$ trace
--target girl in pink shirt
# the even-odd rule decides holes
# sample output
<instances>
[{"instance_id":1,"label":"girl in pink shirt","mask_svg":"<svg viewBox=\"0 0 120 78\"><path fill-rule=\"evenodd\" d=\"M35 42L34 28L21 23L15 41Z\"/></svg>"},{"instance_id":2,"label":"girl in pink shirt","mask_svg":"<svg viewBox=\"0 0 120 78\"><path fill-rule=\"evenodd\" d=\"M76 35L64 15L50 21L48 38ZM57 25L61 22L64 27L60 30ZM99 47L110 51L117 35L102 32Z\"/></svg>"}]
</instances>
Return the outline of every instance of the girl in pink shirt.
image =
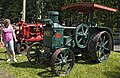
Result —
<instances>
[{"instance_id":1,"label":"girl in pink shirt","mask_svg":"<svg viewBox=\"0 0 120 78\"><path fill-rule=\"evenodd\" d=\"M10 23L10 20L8 19L6 19L4 23L5 24L5 28L4 26L1 31L2 31L1 34L2 34L1 37L1 41L2 43L5 47L7 51L8 57L8 58L7 62L11 61L13 58L14 62L18 62L17 61L15 57L14 45L14 40L15 40L16 41L17 41L16 36L14 32L13 28ZM13 57L12 59L11 57L11 53ZM15 39L13 40L13 37ZM4 42L4 43L3 44L3 42Z\"/></svg>"}]
</instances>

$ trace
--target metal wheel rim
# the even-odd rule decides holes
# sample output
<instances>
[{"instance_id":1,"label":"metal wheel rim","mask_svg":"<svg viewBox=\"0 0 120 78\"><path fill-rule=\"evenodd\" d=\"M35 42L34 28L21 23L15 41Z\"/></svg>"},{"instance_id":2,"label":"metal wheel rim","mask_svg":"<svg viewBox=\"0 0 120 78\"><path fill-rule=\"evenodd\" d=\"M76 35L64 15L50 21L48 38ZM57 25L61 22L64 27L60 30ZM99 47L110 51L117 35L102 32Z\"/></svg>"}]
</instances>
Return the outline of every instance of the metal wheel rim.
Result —
<instances>
[{"instance_id":1,"label":"metal wheel rim","mask_svg":"<svg viewBox=\"0 0 120 78\"><path fill-rule=\"evenodd\" d=\"M88 32L89 26L86 24L80 24L77 28L76 33L76 37L75 35L77 45L79 46L77 47L84 48L87 46L88 38Z\"/></svg>"},{"instance_id":2,"label":"metal wheel rim","mask_svg":"<svg viewBox=\"0 0 120 78\"><path fill-rule=\"evenodd\" d=\"M102 34L101 35L98 40L97 47L96 45L97 49L97 52L96 52L98 59L98 61L102 62L103 61L108 59L111 49L111 35L110 37L109 33L105 32Z\"/></svg>"},{"instance_id":3,"label":"metal wheel rim","mask_svg":"<svg viewBox=\"0 0 120 78\"><path fill-rule=\"evenodd\" d=\"M56 51L52 58L52 71L56 74L60 76L63 76L69 73L71 70L74 64L75 58L74 60L74 55L72 51L66 48L62 48L57 50Z\"/></svg>"}]
</instances>

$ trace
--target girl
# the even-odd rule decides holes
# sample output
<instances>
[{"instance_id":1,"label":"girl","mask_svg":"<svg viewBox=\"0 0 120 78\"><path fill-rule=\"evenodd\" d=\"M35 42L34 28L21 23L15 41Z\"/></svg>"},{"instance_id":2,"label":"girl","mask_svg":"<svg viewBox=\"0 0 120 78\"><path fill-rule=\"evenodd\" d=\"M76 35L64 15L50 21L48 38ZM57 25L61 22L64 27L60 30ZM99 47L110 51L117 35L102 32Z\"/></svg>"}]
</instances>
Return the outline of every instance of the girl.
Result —
<instances>
[{"instance_id":1,"label":"girl","mask_svg":"<svg viewBox=\"0 0 120 78\"><path fill-rule=\"evenodd\" d=\"M15 51L14 51L14 40L17 41L15 33L14 33L13 27L11 26L10 21L9 19L7 19L4 21L4 25L5 27L2 28L2 30L1 30L1 41L3 45L4 45L7 51L7 54L8 54L8 59L7 62L11 61L13 59L14 62L17 62L16 58L15 58ZM12 54L13 58L11 58L11 54ZM13 40L13 39L15 39ZM3 43L4 42L4 43Z\"/></svg>"}]
</instances>

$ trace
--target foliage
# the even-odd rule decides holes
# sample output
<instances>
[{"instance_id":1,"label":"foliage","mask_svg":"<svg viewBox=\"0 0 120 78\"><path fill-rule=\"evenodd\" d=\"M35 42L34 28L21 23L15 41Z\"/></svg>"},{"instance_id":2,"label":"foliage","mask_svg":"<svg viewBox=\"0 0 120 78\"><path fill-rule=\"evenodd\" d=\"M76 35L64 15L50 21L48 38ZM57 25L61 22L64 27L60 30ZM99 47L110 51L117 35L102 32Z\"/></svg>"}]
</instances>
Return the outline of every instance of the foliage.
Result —
<instances>
[{"instance_id":1,"label":"foliage","mask_svg":"<svg viewBox=\"0 0 120 78\"><path fill-rule=\"evenodd\" d=\"M73 12L65 11L61 11L61 7L67 5L68 5L72 3L78 3L87 2L91 2L106 6L116 8L119 10L115 13L101 12L95 13L95 18L96 18L99 25L101 25L109 27L115 30L116 29L120 28L120 5L119 7L120 3L120 0L26 0L26 21L29 20L29 21L33 21L39 18L40 18L40 16L44 17L47 13L48 10L56 10L60 12L60 18L61 20L59 21L63 21L64 19L68 19L69 17L69 20L75 19L81 17L79 18L84 18L84 15L80 16L77 14ZM13 22L16 22L20 20L22 15L21 16L22 8L22 1L24 0L1 0L0 3L0 19L3 18L8 18L12 19Z\"/></svg>"},{"instance_id":2,"label":"foliage","mask_svg":"<svg viewBox=\"0 0 120 78\"><path fill-rule=\"evenodd\" d=\"M11 22L15 21L13 22L18 22L21 17L21 14L20 14L22 7L20 5L22 4L21 0L1 0L1 3L0 4L2 8L1 11L1 18L9 18L13 21Z\"/></svg>"}]
</instances>

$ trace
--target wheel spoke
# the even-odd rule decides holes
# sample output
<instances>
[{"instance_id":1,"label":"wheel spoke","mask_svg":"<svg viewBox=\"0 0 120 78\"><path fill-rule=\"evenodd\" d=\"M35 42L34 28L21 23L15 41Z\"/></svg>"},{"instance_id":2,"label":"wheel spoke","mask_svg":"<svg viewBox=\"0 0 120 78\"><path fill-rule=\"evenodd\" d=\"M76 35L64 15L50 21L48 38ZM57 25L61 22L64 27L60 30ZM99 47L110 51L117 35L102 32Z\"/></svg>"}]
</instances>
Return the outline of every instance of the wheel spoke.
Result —
<instances>
[{"instance_id":1,"label":"wheel spoke","mask_svg":"<svg viewBox=\"0 0 120 78\"><path fill-rule=\"evenodd\" d=\"M105 55L104 50L103 48L101 51L101 52L104 56Z\"/></svg>"},{"instance_id":2,"label":"wheel spoke","mask_svg":"<svg viewBox=\"0 0 120 78\"><path fill-rule=\"evenodd\" d=\"M82 37L78 42L79 44L82 40Z\"/></svg>"},{"instance_id":3,"label":"wheel spoke","mask_svg":"<svg viewBox=\"0 0 120 78\"><path fill-rule=\"evenodd\" d=\"M66 61L68 57L68 54L65 58Z\"/></svg>"},{"instance_id":4,"label":"wheel spoke","mask_svg":"<svg viewBox=\"0 0 120 78\"><path fill-rule=\"evenodd\" d=\"M101 52L102 48L100 46L99 48L99 52Z\"/></svg>"},{"instance_id":5,"label":"wheel spoke","mask_svg":"<svg viewBox=\"0 0 120 78\"><path fill-rule=\"evenodd\" d=\"M84 28L82 26L82 33L84 33Z\"/></svg>"},{"instance_id":6,"label":"wheel spoke","mask_svg":"<svg viewBox=\"0 0 120 78\"><path fill-rule=\"evenodd\" d=\"M55 63L56 66L60 65L61 63L60 61L59 63Z\"/></svg>"},{"instance_id":7,"label":"wheel spoke","mask_svg":"<svg viewBox=\"0 0 120 78\"><path fill-rule=\"evenodd\" d=\"M78 32L80 33L77 33L77 36L81 35L82 37L83 33L82 32Z\"/></svg>"},{"instance_id":8,"label":"wheel spoke","mask_svg":"<svg viewBox=\"0 0 120 78\"><path fill-rule=\"evenodd\" d=\"M105 40L105 35L103 38L103 43Z\"/></svg>"},{"instance_id":9,"label":"wheel spoke","mask_svg":"<svg viewBox=\"0 0 120 78\"><path fill-rule=\"evenodd\" d=\"M106 43L102 44L105 45L108 43L108 40L104 42Z\"/></svg>"},{"instance_id":10,"label":"wheel spoke","mask_svg":"<svg viewBox=\"0 0 120 78\"><path fill-rule=\"evenodd\" d=\"M69 54L68 50L64 50L66 51L64 55L64 59L66 56L68 52Z\"/></svg>"},{"instance_id":11,"label":"wheel spoke","mask_svg":"<svg viewBox=\"0 0 120 78\"><path fill-rule=\"evenodd\" d=\"M62 54L60 54L60 57L63 58Z\"/></svg>"},{"instance_id":12,"label":"wheel spoke","mask_svg":"<svg viewBox=\"0 0 120 78\"><path fill-rule=\"evenodd\" d=\"M109 51L111 49L107 48L104 47L105 50Z\"/></svg>"},{"instance_id":13,"label":"wheel spoke","mask_svg":"<svg viewBox=\"0 0 120 78\"><path fill-rule=\"evenodd\" d=\"M86 43L86 39L83 39L83 45L87 44Z\"/></svg>"},{"instance_id":14,"label":"wheel spoke","mask_svg":"<svg viewBox=\"0 0 120 78\"><path fill-rule=\"evenodd\" d=\"M85 34L87 34L88 30L89 29L86 29Z\"/></svg>"},{"instance_id":15,"label":"wheel spoke","mask_svg":"<svg viewBox=\"0 0 120 78\"><path fill-rule=\"evenodd\" d=\"M100 36L100 42L102 42L102 38Z\"/></svg>"},{"instance_id":16,"label":"wheel spoke","mask_svg":"<svg viewBox=\"0 0 120 78\"><path fill-rule=\"evenodd\" d=\"M62 60L57 57L56 59L59 61L60 61Z\"/></svg>"},{"instance_id":17,"label":"wheel spoke","mask_svg":"<svg viewBox=\"0 0 120 78\"><path fill-rule=\"evenodd\" d=\"M101 46L98 42L98 47L102 47Z\"/></svg>"}]
</instances>

